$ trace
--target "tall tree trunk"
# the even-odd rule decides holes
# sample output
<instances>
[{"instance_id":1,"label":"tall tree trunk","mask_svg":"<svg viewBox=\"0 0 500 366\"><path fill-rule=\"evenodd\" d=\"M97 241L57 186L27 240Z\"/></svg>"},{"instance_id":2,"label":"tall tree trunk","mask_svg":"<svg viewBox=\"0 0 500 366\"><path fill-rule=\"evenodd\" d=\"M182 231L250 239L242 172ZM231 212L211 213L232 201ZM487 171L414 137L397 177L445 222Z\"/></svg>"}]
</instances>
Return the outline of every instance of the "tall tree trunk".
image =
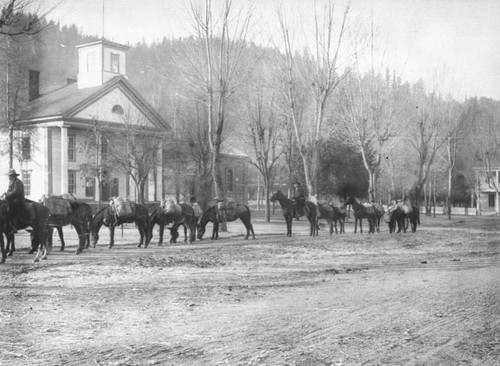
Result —
<instances>
[{"instance_id":1,"label":"tall tree trunk","mask_svg":"<svg viewBox=\"0 0 500 366\"><path fill-rule=\"evenodd\" d=\"M447 199L446 198L447 215L448 219L451 219L451 196L452 184L453 168L449 168L448 171Z\"/></svg>"}]
</instances>

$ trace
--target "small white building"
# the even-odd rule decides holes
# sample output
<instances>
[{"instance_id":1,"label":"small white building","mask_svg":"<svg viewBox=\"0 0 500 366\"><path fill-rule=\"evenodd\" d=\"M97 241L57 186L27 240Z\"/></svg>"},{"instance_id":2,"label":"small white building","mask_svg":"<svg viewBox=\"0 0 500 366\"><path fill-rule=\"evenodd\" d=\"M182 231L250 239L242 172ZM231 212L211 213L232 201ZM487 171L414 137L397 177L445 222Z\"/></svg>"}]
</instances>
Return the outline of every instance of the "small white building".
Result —
<instances>
[{"instance_id":1,"label":"small white building","mask_svg":"<svg viewBox=\"0 0 500 366\"><path fill-rule=\"evenodd\" d=\"M160 136L170 130L169 125L129 82L126 76L126 52L128 47L104 40L99 40L77 46L79 59L78 66L78 79L69 81L67 85L40 96L30 102L28 110L18 122L27 127L33 127L34 133L18 136L22 142L13 166L19 172L24 183L27 197L36 200L45 194L60 194L71 193L80 199L91 202L107 199L112 196L119 196L134 200L138 196L130 177L111 169L105 183L99 186L96 179L84 175L81 168L83 164L94 158L82 153L80 148L83 136L87 136L92 129L99 127L106 128L115 126L118 130L124 124L124 113L135 116L132 123L138 123L150 134ZM156 165L154 173L147 176L145 201L159 201L162 197L162 163ZM0 170L8 171L8 157L1 157ZM5 178L0 188L7 189L8 178ZM158 146L159 161L161 161L163 148ZM30 93L34 90L38 93L37 86L30 85ZM112 139L106 143L115 144L120 142ZM32 79L38 82L38 77Z\"/></svg>"},{"instance_id":2,"label":"small white building","mask_svg":"<svg viewBox=\"0 0 500 366\"><path fill-rule=\"evenodd\" d=\"M498 192L500 189L500 166L496 166L488 170L484 168L474 168L476 175L476 194L477 198L476 202L476 206L478 214L485 213L500 213L500 196Z\"/></svg>"}]
</instances>

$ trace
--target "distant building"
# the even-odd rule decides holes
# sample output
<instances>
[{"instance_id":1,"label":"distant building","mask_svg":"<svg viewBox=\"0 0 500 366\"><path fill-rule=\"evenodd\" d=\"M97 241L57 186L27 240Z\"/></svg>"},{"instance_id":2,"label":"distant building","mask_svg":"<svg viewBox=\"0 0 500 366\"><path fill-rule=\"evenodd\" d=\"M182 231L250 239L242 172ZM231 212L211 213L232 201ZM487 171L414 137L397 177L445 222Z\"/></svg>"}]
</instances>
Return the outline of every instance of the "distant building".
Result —
<instances>
[{"instance_id":1,"label":"distant building","mask_svg":"<svg viewBox=\"0 0 500 366\"><path fill-rule=\"evenodd\" d=\"M249 161L248 156L244 153L233 147L228 144L224 144L221 147L220 160L220 171L223 183L224 195L228 198L232 198L237 202L244 203L248 203L248 196L249 168L248 170Z\"/></svg>"},{"instance_id":2,"label":"distant building","mask_svg":"<svg viewBox=\"0 0 500 366\"><path fill-rule=\"evenodd\" d=\"M474 168L476 175L476 207L479 214L482 212L491 213L493 212L500 213L500 198L497 191L500 187L500 165L494 165L495 167L488 170L484 168Z\"/></svg>"}]
</instances>

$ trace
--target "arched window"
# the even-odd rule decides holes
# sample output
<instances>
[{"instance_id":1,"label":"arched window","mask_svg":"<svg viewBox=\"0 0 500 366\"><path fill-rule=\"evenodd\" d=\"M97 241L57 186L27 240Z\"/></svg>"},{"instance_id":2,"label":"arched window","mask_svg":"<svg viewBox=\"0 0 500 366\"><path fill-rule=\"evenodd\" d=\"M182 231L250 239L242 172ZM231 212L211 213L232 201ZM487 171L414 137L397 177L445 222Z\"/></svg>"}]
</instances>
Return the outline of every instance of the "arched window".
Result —
<instances>
[{"instance_id":1,"label":"arched window","mask_svg":"<svg viewBox=\"0 0 500 366\"><path fill-rule=\"evenodd\" d=\"M233 172L232 169L227 169L226 172L226 183L227 191L229 192L233 192L234 190Z\"/></svg>"},{"instance_id":2,"label":"arched window","mask_svg":"<svg viewBox=\"0 0 500 366\"><path fill-rule=\"evenodd\" d=\"M114 105L112 109L112 113L123 115L124 114L124 110L123 110L122 106L121 106L117 104L115 105Z\"/></svg>"}]
</instances>

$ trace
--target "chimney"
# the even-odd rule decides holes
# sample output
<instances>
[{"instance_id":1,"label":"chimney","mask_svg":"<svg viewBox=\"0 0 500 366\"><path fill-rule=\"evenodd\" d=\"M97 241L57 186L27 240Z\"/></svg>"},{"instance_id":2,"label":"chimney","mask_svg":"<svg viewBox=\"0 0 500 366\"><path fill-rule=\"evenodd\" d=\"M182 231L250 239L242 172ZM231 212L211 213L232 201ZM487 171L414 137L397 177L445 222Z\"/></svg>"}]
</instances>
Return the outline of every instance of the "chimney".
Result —
<instances>
[{"instance_id":1,"label":"chimney","mask_svg":"<svg viewBox=\"0 0 500 366\"><path fill-rule=\"evenodd\" d=\"M40 72L35 70L29 70L29 101L32 101L36 99L40 96L39 89L39 78Z\"/></svg>"}]
</instances>

